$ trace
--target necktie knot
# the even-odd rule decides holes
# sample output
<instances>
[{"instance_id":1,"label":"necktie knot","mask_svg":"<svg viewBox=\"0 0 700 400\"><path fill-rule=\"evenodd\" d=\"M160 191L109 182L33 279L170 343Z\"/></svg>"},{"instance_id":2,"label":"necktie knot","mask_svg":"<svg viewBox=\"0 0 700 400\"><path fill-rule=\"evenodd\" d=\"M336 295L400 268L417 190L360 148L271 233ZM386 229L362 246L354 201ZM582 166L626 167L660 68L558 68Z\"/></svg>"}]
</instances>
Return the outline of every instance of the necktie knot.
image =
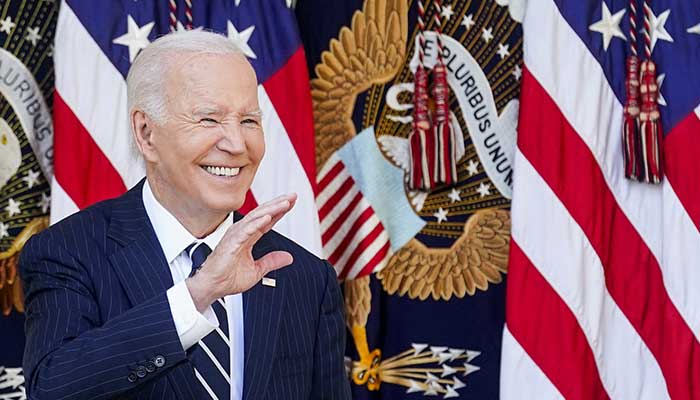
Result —
<instances>
[{"instance_id":1,"label":"necktie knot","mask_svg":"<svg viewBox=\"0 0 700 400\"><path fill-rule=\"evenodd\" d=\"M192 268L191 272L189 276L193 276L202 265L212 251L210 247L206 243L202 242L196 242L187 247L186 251L192 262Z\"/></svg>"}]
</instances>

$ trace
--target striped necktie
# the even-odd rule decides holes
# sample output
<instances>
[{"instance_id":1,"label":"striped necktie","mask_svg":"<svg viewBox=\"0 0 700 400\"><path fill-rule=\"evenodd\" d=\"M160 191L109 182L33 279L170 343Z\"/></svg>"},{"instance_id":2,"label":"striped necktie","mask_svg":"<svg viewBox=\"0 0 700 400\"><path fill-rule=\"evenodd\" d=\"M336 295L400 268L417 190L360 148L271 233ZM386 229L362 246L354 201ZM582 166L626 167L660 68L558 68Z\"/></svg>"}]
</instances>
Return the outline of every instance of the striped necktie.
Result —
<instances>
[{"instance_id":1,"label":"striped necktie","mask_svg":"<svg viewBox=\"0 0 700 400\"><path fill-rule=\"evenodd\" d=\"M226 400L230 398L231 377L230 370L230 346L227 313L223 299L218 299L211 305L219 322L219 327L205 337L190 349L190 358L194 366L196 377L213 399ZM192 271L190 276L194 275L212 251L206 243L196 242L186 248L187 253L192 261Z\"/></svg>"}]
</instances>

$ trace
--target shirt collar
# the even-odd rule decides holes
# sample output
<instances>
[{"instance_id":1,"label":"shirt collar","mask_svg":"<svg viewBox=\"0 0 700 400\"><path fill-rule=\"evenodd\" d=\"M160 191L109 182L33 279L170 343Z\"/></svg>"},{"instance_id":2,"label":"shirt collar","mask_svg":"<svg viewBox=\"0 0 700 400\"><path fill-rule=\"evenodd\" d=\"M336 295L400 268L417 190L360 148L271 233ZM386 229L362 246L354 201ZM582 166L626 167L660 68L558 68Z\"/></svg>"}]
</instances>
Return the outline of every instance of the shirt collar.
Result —
<instances>
[{"instance_id":1,"label":"shirt collar","mask_svg":"<svg viewBox=\"0 0 700 400\"><path fill-rule=\"evenodd\" d=\"M212 250L216 247L223 237L227 230L233 223L233 213L230 213L222 223L211 233L202 239L195 238L166 208L161 205L155 197L150 187L148 180L143 184L142 197L145 209L163 251L168 264L172 263L177 256L188 246L194 242L205 242Z\"/></svg>"}]
</instances>

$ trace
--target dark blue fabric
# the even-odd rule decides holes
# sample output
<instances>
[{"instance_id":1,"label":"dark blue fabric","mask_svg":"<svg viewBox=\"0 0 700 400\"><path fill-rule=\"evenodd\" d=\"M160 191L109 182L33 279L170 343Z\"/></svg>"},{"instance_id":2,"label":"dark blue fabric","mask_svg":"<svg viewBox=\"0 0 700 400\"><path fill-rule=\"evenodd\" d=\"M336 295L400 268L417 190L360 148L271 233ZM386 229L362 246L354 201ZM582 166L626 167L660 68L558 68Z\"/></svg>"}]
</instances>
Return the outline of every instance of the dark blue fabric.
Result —
<instances>
[{"instance_id":1,"label":"dark blue fabric","mask_svg":"<svg viewBox=\"0 0 700 400\"><path fill-rule=\"evenodd\" d=\"M170 311L166 290L173 285L169 268L143 206L140 184L123 196L97 204L66 219L29 239L19 261L26 292L26 346L24 364L28 397L32 399L103 399L115 397L145 399L206 399L207 395L195 377L192 365L181 345ZM350 399L343 361L345 338L341 295L332 268L283 236L270 231L252 249L255 259L273 250L286 250L294 255L294 264L269 275L278 281L276 289L257 284L243 295L245 342L244 399Z\"/></svg>"},{"instance_id":2,"label":"dark blue fabric","mask_svg":"<svg viewBox=\"0 0 700 400\"><path fill-rule=\"evenodd\" d=\"M212 251L206 243L200 242L202 243L194 243L187 248L186 250L192 261L192 269L189 275L190 277L194 275L199 269Z\"/></svg>"}]
</instances>

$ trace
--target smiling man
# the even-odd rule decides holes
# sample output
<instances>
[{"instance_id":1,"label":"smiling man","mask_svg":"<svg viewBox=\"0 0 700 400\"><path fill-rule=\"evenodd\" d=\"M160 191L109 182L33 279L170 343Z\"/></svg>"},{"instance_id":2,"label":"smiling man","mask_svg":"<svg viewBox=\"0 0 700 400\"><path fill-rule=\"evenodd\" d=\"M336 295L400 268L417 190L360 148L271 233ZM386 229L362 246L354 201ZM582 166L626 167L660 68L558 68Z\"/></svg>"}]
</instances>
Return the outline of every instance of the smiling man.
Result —
<instances>
[{"instance_id":1,"label":"smiling man","mask_svg":"<svg viewBox=\"0 0 700 400\"><path fill-rule=\"evenodd\" d=\"M24 364L29 399L104 399L108 398L167 399L350 399L350 390L343 363L345 339L341 297L333 268L271 229L292 207L297 197L284 194L243 216L235 212L243 203L265 150L255 72L240 50L223 36L201 30L169 34L153 42L136 58L127 78L129 116L134 143L146 163L146 178L120 198L99 203L68 218L31 239L24 247L20 263L26 294L26 346Z\"/></svg>"}]
</instances>

